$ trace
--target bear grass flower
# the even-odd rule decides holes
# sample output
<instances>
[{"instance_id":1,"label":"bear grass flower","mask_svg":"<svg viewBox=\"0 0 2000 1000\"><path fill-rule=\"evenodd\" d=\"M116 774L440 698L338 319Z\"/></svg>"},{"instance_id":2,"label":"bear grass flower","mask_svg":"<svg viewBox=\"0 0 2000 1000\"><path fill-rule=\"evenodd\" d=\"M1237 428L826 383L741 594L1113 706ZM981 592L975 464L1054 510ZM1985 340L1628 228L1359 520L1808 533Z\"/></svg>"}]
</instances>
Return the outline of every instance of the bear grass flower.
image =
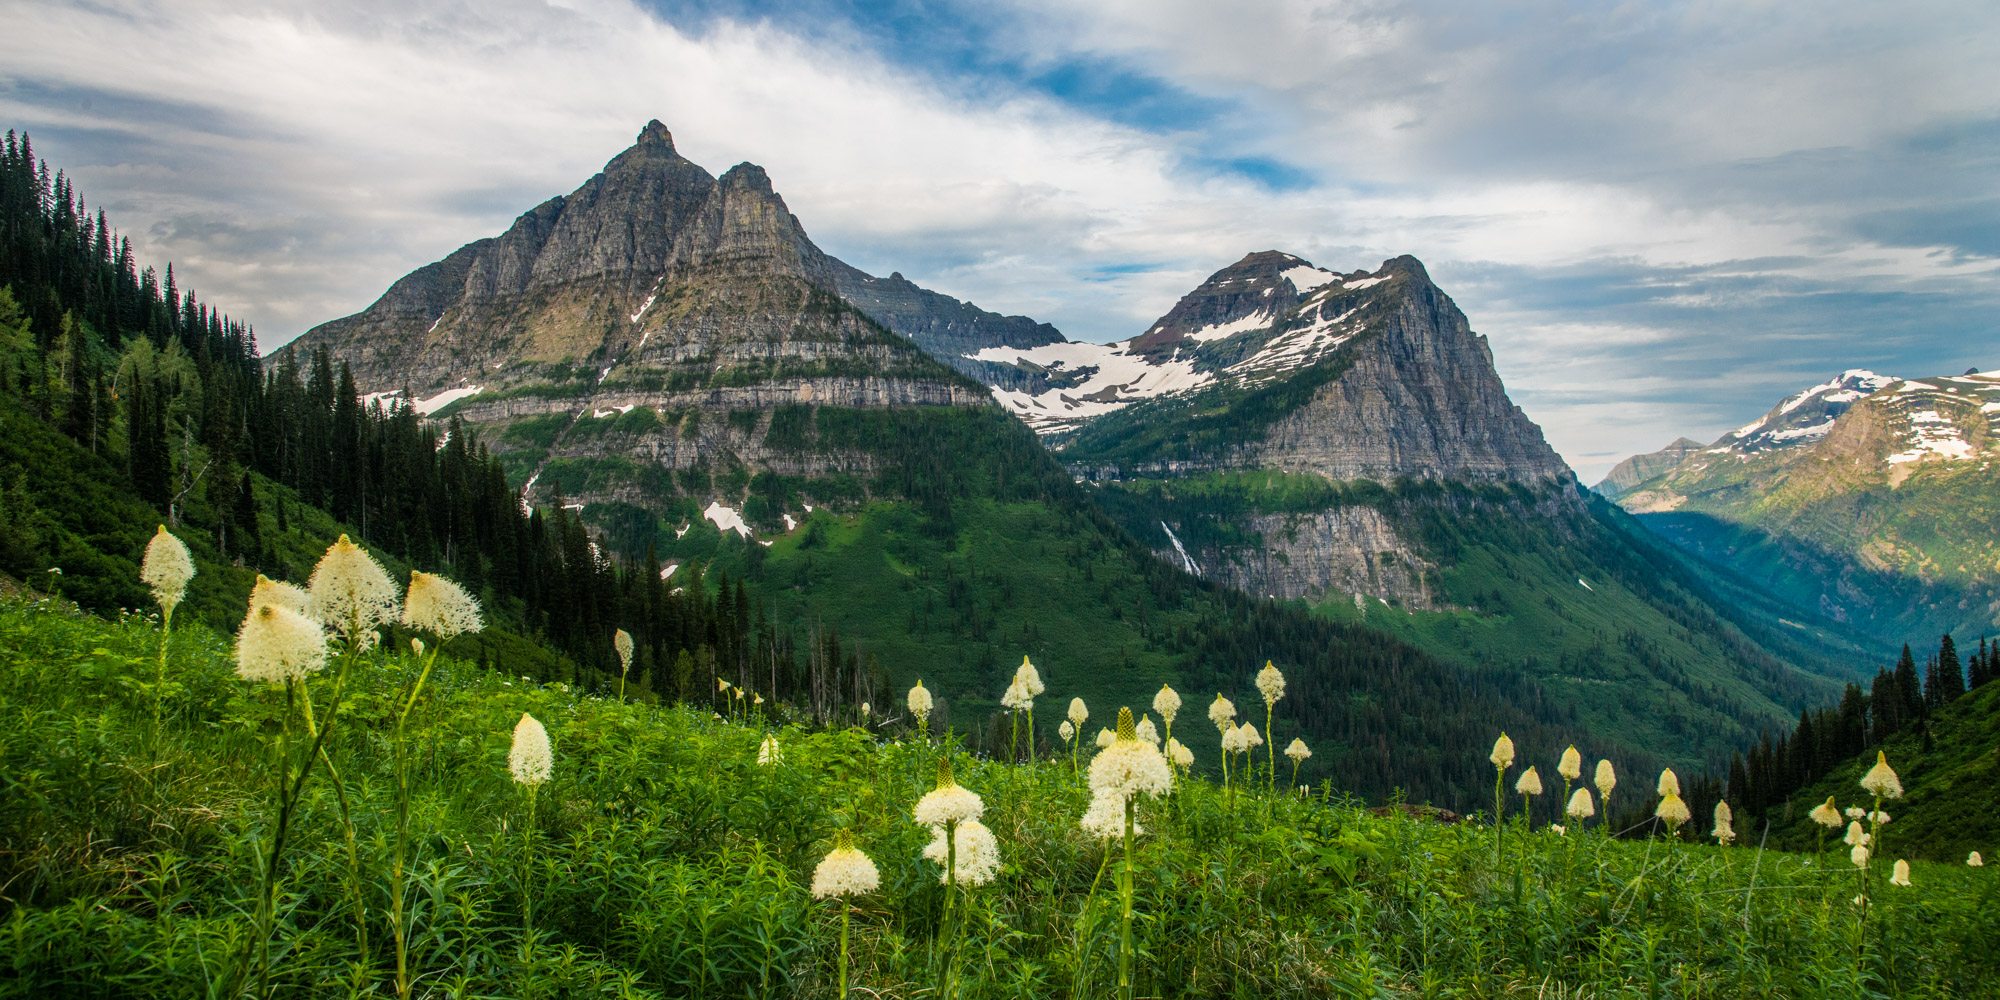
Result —
<instances>
[{"instance_id":1,"label":"bear grass flower","mask_svg":"<svg viewBox=\"0 0 2000 1000\"><path fill-rule=\"evenodd\" d=\"M432 633L444 641L458 635L480 631L484 627L478 603L457 584L441 576L413 570L402 608L401 623L408 628Z\"/></svg>"},{"instance_id":2,"label":"bear grass flower","mask_svg":"<svg viewBox=\"0 0 2000 1000\"><path fill-rule=\"evenodd\" d=\"M174 610L184 598L187 585L197 571L187 546L161 524L145 549L140 572L140 579L149 587L167 619L171 619Z\"/></svg>"},{"instance_id":3,"label":"bear grass flower","mask_svg":"<svg viewBox=\"0 0 2000 1000\"><path fill-rule=\"evenodd\" d=\"M991 882L1001 864L996 838L991 831L975 818L957 823L953 837L952 851L947 849L945 828L935 828L933 839L924 849L922 856L942 866L950 862L955 870L949 869L939 875L940 884L982 885Z\"/></svg>"},{"instance_id":4,"label":"bear grass flower","mask_svg":"<svg viewBox=\"0 0 2000 1000\"><path fill-rule=\"evenodd\" d=\"M1072 742L1076 734L1076 729L1070 721L1066 720L1059 725L1058 732L1060 737L1064 740L1066 744Z\"/></svg>"},{"instance_id":5,"label":"bear grass flower","mask_svg":"<svg viewBox=\"0 0 2000 1000\"><path fill-rule=\"evenodd\" d=\"M1010 683L1001 700L1002 706L1012 711L1025 711L1031 709L1033 704L1033 697L1017 675Z\"/></svg>"},{"instance_id":6,"label":"bear grass flower","mask_svg":"<svg viewBox=\"0 0 2000 1000\"><path fill-rule=\"evenodd\" d=\"M1160 715L1166 728L1167 735L1171 738L1171 727L1182 705L1182 699L1170 686L1164 685L1154 698L1152 704L1154 711Z\"/></svg>"},{"instance_id":7,"label":"bear grass flower","mask_svg":"<svg viewBox=\"0 0 2000 1000\"><path fill-rule=\"evenodd\" d=\"M1497 865L1502 857L1504 833L1504 773L1513 763L1515 756L1515 746L1504 730L1494 743L1488 759L1496 769L1494 792L1495 802L1494 822L1496 850L1495 859Z\"/></svg>"},{"instance_id":8,"label":"bear grass flower","mask_svg":"<svg viewBox=\"0 0 2000 1000\"><path fill-rule=\"evenodd\" d=\"M1815 807L1808 815L1809 819L1823 827L1834 829L1840 828L1843 823L1842 815L1835 805L1834 797L1830 796L1825 802Z\"/></svg>"},{"instance_id":9,"label":"bear grass flower","mask_svg":"<svg viewBox=\"0 0 2000 1000\"><path fill-rule=\"evenodd\" d=\"M613 639L613 647L621 662L620 699L622 700L625 682L630 670L635 650L635 644L631 635L622 628L615 631Z\"/></svg>"},{"instance_id":10,"label":"bear grass flower","mask_svg":"<svg viewBox=\"0 0 2000 1000\"><path fill-rule=\"evenodd\" d=\"M1274 734L1274 706L1284 695L1286 685L1284 676L1268 659L1265 665L1256 676L1255 683L1266 705L1267 723L1265 731ZM1273 741L1267 748L1267 792L1273 789L1275 778L1275 761L1276 745Z\"/></svg>"},{"instance_id":11,"label":"bear grass flower","mask_svg":"<svg viewBox=\"0 0 2000 1000\"><path fill-rule=\"evenodd\" d=\"M847 974L850 908L845 902L846 897L874 892L879 886L879 873L872 860L854 846L849 831L842 829L836 833L834 847L815 868L810 892L815 899L841 898L841 949L839 963L840 996L847 996Z\"/></svg>"},{"instance_id":12,"label":"bear grass flower","mask_svg":"<svg viewBox=\"0 0 2000 1000\"><path fill-rule=\"evenodd\" d=\"M1233 721L1237 714L1236 706L1219 692L1208 710L1208 716L1213 724L1217 727L1219 733L1226 734L1233 725Z\"/></svg>"},{"instance_id":13,"label":"bear grass flower","mask_svg":"<svg viewBox=\"0 0 2000 1000\"><path fill-rule=\"evenodd\" d=\"M1572 744L1565 751L1561 757L1558 767L1558 774L1567 780L1573 781L1581 777L1582 761L1580 753Z\"/></svg>"},{"instance_id":14,"label":"bear grass flower","mask_svg":"<svg viewBox=\"0 0 2000 1000\"><path fill-rule=\"evenodd\" d=\"M309 614L310 596L305 590L289 583L272 580L260 573L250 593L248 603L251 610L263 605L275 605L302 615Z\"/></svg>"},{"instance_id":15,"label":"bear grass flower","mask_svg":"<svg viewBox=\"0 0 2000 1000\"><path fill-rule=\"evenodd\" d=\"M1870 843L1871 837L1862 827L1860 821L1856 820L1849 823L1842 842L1853 847L1865 846Z\"/></svg>"},{"instance_id":16,"label":"bear grass flower","mask_svg":"<svg viewBox=\"0 0 2000 1000\"><path fill-rule=\"evenodd\" d=\"M1312 756L1311 751L1301 738L1294 738L1285 751L1285 755L1297 764Z\"/></svg>"},{"instance_id":17,"label":"bear grass flower","mask_svg":"<svg viewBox=\"0 0 2000 1000\"><path fill-rule=\"evenodd\" d=\"M1123 801L1110 796L1093 795L1089 805L1079 822L1079 827L1089 836L1101 842L1116 840L1123 836L1125 815ZM1134 836L1141 835L1145 832L1142 826L1135 821L1133 827Z\"/></svg>"},{"instance_id":18,"label":"bear grass flower","mask_svg":"<svg viewBox=\"0 0 2000 1000\"><path fill-rule=\"evenodd\" d=\"M1532 830L1532 818L1531 797L1542 794L1543 786L1536 767L1531 765L1518 778L1514 790L1523 797L1523 816L1528 828Z\"/></svg>"},{"instance_id":19,"label":"bear grass flower","mask_svg":"<svg viewBox=\"0 0 2000 1000\"><path fill-rule=\"evenodd\" d=\"M1095 739L1095 745L1100 748L1107 748L1115 742L1116 737L1112 730L1108 728L1101 728L1099 733Z\"/></svg>"},{"instance_id":20,"label":"bear grass flower","mask_svg":"<svg viewBox=\"0 0 2000 1000\"><path fill-rule=\"evenodd\" d=\"M1040 677L1037 669L1026 655L1017 670L1015 677L1021 681L1031 697L1045 693L1046 688Z\"/></svg>"},{"instance_id":21,"label":"bear grass flower","mask_svg":"<svg viewBox=\"0 0 2000 1000\"><path fill-rule=\"evenodd\" d=\"M1726 845L1735 839L1732 823L1733 817L1731 810L1726 801L1718 801L1713 814L1714 825L1710 834L1722 845Z\"/></svg>"},{"instance_id":22,"label":"bear grass flower","mask_svg":"<svg viewBox=\"0 0 2000 1000\"><path fill-rule=\"evenodd\" d=\"M1870 854L1869 850L1865 845L1857 844L1851 848L1850 855L1851 864L1858 869L1865 869L1868 865Z\"/></svg>"},{"instance_id":23,"label":"bear grass flower","mask_svg":"<svg viewBox=\"0 0 2000 1000\"><path fill-rule=\"evenodd\" d=\"M1595 815L1595 807L1588 788L1578 788L1571 796L1565 808L1565 815L1581 820L1589 818Z\"/></svg>"},{"instance_id":24,"label":"bear grass flower","mask_svg":"<svg viewBox=\"0 0 2000 1000\"><path fill-rule=\"evenodd\" d=\"M1191 766L1195 759L1192 752L1175 738L1169 737L1166 742L1166 755L1172 764L1178 767L1185 768Z\"/></svg>"},{"instance_id":25,"label":"bear grass flower","mask_svg":"<svg viewBox=\"0 0 2000 1000\"><path fill-rule=\"evenodd\" d=\"M1677 775L1669 768L1662 771L1657 783L1656 794L1663 797L1669 795L1677 796L1681 794L1681 787Z\"/></svg>"},{"instance_id":26,"label":"bear grass flower","mask_svg":"<svg viewBox=\"0 0 2000 1000\"><path fill-rule=\"evenodd\" d=\"M1079 825L1088 833L1108 841L1113 823L1124 844L1124 857L1119 882L1122 907L1119 958L1119 984L1122 995L1130 996L1132 956L1131 923L1134 905L1134 875L1133 838L1142 831L1135 822L1134 811L1138 794L1163 795L1172 789L1173 775L1170 766L1151 743L1139 738L1130 707L1120 707L1116 741L1092 762L1090 780L1094 800Z\"/></svg>"},{"instance_id":27,"label":"bear grass flower","mask_svg":"<svg viewBox=\"0 0 2000 1000\"><path fill-rule=\"evenodd\" d=\"M1911 886L1909 862L1903 859L1898 859L1894 864L1890 880L1891 884L1906 887Z\"/></svg>"},{"instance_id":28,"label":"bear grass flower","mask_svg":"<svg viewBox=\"0 0 2000 1000\"><path fill-rule=\"evenodd\" d=\"M297 682L325 667L327 656L325 632L318 622L288 608L275 604L265 604L252 608L240 628L236 645L237 675L246 681L274 684Z\"/></svg>"},{"instance_id":29,"label":"bear grass flower","mask_svg":"<svg viewBox=\"0 0 2000 1000\"><path fill-rule=\"evenodd\" d=\"M757 757L757 764L764 766L772 766L782 761L782 752L779 745L774 736L766 736L760 744Z\"/></svg>"},{"instance_id":30,"label":"bear grass flower","mask_svg":"<svg viewBox=\"0 0 2000 1000\"><path fill-rule=\"evenodd\" d=\"M1975 850L1969 853L1966 864L1971 867L1982 867L1984 863L1981 853Z\"/></svg>"},{"instance_id":31,"label":"bear grass flower","mask_svg":"<svg viewBox=\"0 0 2000 1000\"><path fill-rule=\"evenodd\" d=\"M315 568L308 583L310 613L341 636L352 648L366 649L373 645L376 627L395 619L400 602L394 584L378 562L343 534L327 551Z\"/></svg>"},{"instance_id":32,"label":"bear grass flower","mask_svg":"<svg viewBox=\"0 0 2000 1000\"><path fill-rule=\"evenodd\" d=\"M936 785L932 791L925 794L913 809L913 818L920 824L939 829L951 824L977 820L983 813L983 802L977 794L961 787L954 780L949 756L938 759Z\"/></svg>"},{"instance_id":33,"label":"bear grass flower","mask_svg":"<svg viewBox=\"0 0 2000 1000\"><path fill-rule=\"evenodd\" d=\"M1896 772L1887 764L1885 751L1878 751L1878 758L1876 763L1860 781L1860 786L1880 798L1897 799L1903 795L1903 790Z\"/></svg>"},{"instance_id":34,"label":"bear grass flower","mask_svg":"<svg viewBox=\"0 0 2000 1000\"><path fill-rule=\"evenodd\" d=\"M1664 796L1656 809L1656 816L1668 825L1670 836L1677 836L1678 829L1691 818L1691 811L1677 793L1670 792Z\"/></svg>"},{"instance_id":35,"label":"bear grass flower","mask_svg":"<svg viewBox=\"0 0 2000 1000\"><path fill-rule=\"evenodd\" d=\"M1157 748L1160 744L1160 733L1148 715L1140 719L1135 728L1136 737L1140 740L1148 743Z\"/></svg>"},{"instance_id":36,"label":"bear grass flower","mask_svg":"<svg viewBox=\"0 0 2000 1000\"><path fill-rule=\"evenodd\" d=\"M1224 733L1221 740L1221 748L1227 754L1247 752L1251 745L1244 725L1232 725Z\"/></svg>"},{"instance_id":37,"label":"bear grass flower","mask_svg":"<svg viewBox=\"0 0 2000 1000\"><path fill-rule=\"evenodd\" d=\"M1851 806L1844 810L1845 817L1850 820L1857 820L1863 818L1866 814L1866 810L1859 807Z\"/></svg>"},{"instance_id":38,"label":"bear grass flower","mask_svg":"<svg viewBox=\"0 0 2000 1000\"><path fill-rule=\"evenodd\" d=\"M1129 709L1121 707L1118 732L1110 746L1094 758L1090 766L1089 783L1094 795L1116 795L1121 802L1137 794L1163 795L1171 790L1173 778L1170 768L1155 746L1139 737Z\"/></svg>"},{"instance_id":39,"label":"bear grass flower","mask_svg":"<svg viewBox=\"0 0 2000 1000\"><path fill-rule=\"evenodd\" d=\"M1517 793L1525 795L1542 795L1543 789L1537 770L1534 766L1530 766L1518 779L1515 788Z\"/></svg>"},{"instance_id":40,"label":"bear grass flower","mask_svg":"<svg viewBox=\"0 0 2000 1000\"><path fill-rule=\"evenodd\" d=\"M1255 684L1268 707L1272 706L1284 696L1286 683L1282 673L1276 669L1273 663L1268 661L1255 677Z\"/></svg>"},{"instance_id":41,"label":"bear grass flower","mask_svg":"<svg viewBox=\"0 0 2000 1000\"><path fill-rule=\"evenodd\" d=\"M515 782L533 788L547 782L552 775L553 765L552 751L546 730L542 723L529 714L524 713L514 730L509 756L509 772Z\"/></svg>"},{"instance_id":42,"label":"bear grass flower","mask_svg":"<svg viewBox=\"0 0 2000 1000\"><path fill-rule=\"evenodd\" d=\"M907 707L917 721L920 735L927 734L928 721L934 707L932 694L924 687L920 678L909 691L906 698Z\"/></svg>"},{"instance_id":43,"label":"bear grass flower","mask_svg":"<svg viewBox=\"0 0 2000 1000\"><path fill-rule=\"evenodd\" d=\"M870 893L879 889L880 879L877 867L867 855L855 847L848 831L842 830L837 833L833 849L819 862L814 871L810 890L813 897L819 899L850 896Z\"/></svg>"},{"instance_id":44,"label":"bear grass flower","mask_svg":"<svg viewBox=\"0 0 2000 1000\"><path fill-rule=\"evenodd\" d=\"M1617 783L1615 770L1609 759L1600 759L1595 769L1594 783L1599 792L1601 797L1607 804Z\"/></svg>"},{"instance_id":45,"label":"bear grass flower","mask_svg":"<svg viewBox=\"0 0 2000 1000\"><path fill-rule=\"evenodd\" d=\"M188 550L184 543L160 525L145 549L140 575L143 582L148 585L162 610L162 625L159 636L156 681L154 687L154 731L159 729L166 687L167 636L175 610L184 597L187 585L196 571ZM51 570L52 579L59 571Z\"/></svg>"},{"instance_id":46,"label":"bear grass flower","mask_svg":"<svg viewBox=\"0 0 2000 1000\"><path fill-rule=\"evenodd\" d=\"M1079 731L1089 715L1087 707L1083 699L1079 697L1073 697L1067 709L1067 719Z\"/></svg>"}]
</instances>

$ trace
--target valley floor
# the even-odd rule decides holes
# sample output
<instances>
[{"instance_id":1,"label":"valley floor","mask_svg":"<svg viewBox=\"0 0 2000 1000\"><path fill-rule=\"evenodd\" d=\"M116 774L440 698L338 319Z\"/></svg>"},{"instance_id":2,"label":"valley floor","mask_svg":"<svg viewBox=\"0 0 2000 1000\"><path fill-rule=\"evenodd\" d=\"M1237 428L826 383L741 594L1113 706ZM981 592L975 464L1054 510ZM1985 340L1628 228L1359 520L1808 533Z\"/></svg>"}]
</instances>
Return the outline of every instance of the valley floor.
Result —
<instances>
[{"instance_id":1,"label":"valley floor","mask_svg":"<svg viewBox=\"0 0 2000 1000\"><path fill-rule=\"evenodd\" d=\"M782 712L730 721L703 707L643 705L441 661L407 724L411 838L404 905L410 996L834 997L843 950L856 997L1115 996L1121 949L1121 872L1132 864L1130 950L1136 996L1633 997L1982 997L2000 976L2000 874L1961 865L1914 863L1908 886L1887 884L1897 849L1892 825L1866 873L1841 849L1819 856L1697 843L1692 836L1609 839L1596 819L1567 830L1442 821L1414 810L1364 808L1331 787L1269 793L1263 775L1228 787L1183 775L1169 795L1141 800L1131 851L1078 829L1091 792L1081 773L1094 749L1018 766L955 754L957 782L981 796L1001 863L990 882L948 893L910 809L932 786L940 745L898 724L816 726ZM198 625L174 630L161 670L157 622L139 614L110 623L43 602L0 603L0 963L0 997L205 997L229 994L256 942L261 867L274 829L272 746L306 747L298 721L285 726L284 693L237 680L229 640ZM396 698L419 667L413 655L377 650L354 663L335 722L332 669L304 684L328 733L321 765L303 787L274 898L267 991L279 997L393 996ZM844 950L839 902L811 894L814 869L843 827L880 870L879 888L853 898ZM510 737L524 712L548 724L554 775L531 796L509 778ZM1649 798L1651 776L1625 775L1613 806ZM1208 727L1202 693L1190 692L1178 726ZM1522 762L1552 767L1561 747L1522 746ZM1096 705L1087 732L1117 716L1117 705Z\"/></svg>"}]
</instances>

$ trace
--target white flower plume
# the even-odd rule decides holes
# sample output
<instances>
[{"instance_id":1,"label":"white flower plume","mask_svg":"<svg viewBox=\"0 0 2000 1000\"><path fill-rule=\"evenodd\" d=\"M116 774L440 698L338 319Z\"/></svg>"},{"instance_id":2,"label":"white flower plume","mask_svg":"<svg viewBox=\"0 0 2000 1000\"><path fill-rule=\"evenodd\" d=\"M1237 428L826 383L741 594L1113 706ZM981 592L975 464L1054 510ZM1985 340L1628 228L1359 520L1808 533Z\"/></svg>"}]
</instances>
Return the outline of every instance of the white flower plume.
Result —
<instances>
[{"instance_id":1,"label":"white flower plume","mask_svg":"<svg viewBox=\"0 0 2000 1000\"><path fill-rule=\"evenodd\" d=\"M545 728L541 722L525 712L514 730L509 756L509 768L512 780L523 785L537 786L548 781L552 775L553 761L551 745Z\"/></svg>"},{"instance_id":2,"label":"white flower plume","mask_svg":"<svg viewBox=\"0 0 2000 1000\"><path fill-rule=\"evenodd\" d=\"M478 603L457 584L441 576L413 570L401 614L401 623L412 629L430 632L444 640L463 634L477 632L483 629L482 615Z\"/></svg>"},{"instance_id":3,"label":"white flower plume","mask_svg":"<svg viewBox=\"0 0 2000 1000\"><path fill-rule=\"evenodd\" d=\"M145 549L140 575L141 579L152 591L157 603L169 614L183 600L187 585L196 572L189 550L183 542L160 525Z\"/></svg>"},{"instance_id":4,"label":"white flower plume","mask_svg":"<svg viewBox=\"0 0 2000 1000\"><path fill-rule=\"evenodd\" d=\"M317 622L290 609L274 604L264 604L251 610L242 624L237 641L237 673L243 680L275 684L300 681L325 665L327 654L325 633Z\"/></svg>"},{"instance_id":5,"label":"white flower plume","mask_svg":"<svg viewBox=\"0 0 2000 1000\"><path fill-rule=\"evenodd\" d=\"M359 643L363 649L374 643L376 627L395 618L399 602L394 584L379 564L344 534L327 551L315 568L308 584L311 614L350 643Z\"/></svg>"}]
</instances>

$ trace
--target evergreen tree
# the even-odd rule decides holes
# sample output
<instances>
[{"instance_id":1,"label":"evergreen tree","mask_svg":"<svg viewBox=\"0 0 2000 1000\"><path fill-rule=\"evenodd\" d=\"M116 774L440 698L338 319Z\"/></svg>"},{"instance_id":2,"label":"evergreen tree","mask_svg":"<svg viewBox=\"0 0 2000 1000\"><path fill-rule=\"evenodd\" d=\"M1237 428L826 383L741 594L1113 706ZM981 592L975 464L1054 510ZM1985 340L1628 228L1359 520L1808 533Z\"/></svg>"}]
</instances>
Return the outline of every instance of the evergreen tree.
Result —
<instances>
[{"instance_id":1,"label":"evergreen tree","mask_svg":"<svg viewBox=\"0 0 2000 1000\"><path fill-rule=\"evenodd\" d=\"M1953 638L1948 632L1942 638L1938 655L1936 671L1938 692L1937 705L1948 704L1964 694L1967 689Z\"/></svg>"},{"instance_id":2,"label":"evergreen tree","mask_svg":"<svg viewBox=\"0 0 2000 1000\"><path fill-rule=\"evenodd\" d=\"M1898 717L1903 726L1926 715L1926 705L1918 672L1907 642L1903 647L1895 674L1897 696L1899 700Z\"/></svg>"}]
</instances>

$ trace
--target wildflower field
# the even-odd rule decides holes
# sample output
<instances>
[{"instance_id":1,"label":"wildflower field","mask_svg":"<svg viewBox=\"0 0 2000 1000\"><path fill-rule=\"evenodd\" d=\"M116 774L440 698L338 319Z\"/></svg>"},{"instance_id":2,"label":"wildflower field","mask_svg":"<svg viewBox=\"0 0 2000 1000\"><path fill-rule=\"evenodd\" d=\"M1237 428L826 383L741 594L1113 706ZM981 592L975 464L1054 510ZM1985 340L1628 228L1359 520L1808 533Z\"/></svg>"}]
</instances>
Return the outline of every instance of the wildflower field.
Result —
<instances>
[{"instance_id":1,"label":"wildflower field","mask_svg":"<svg viewBox=\"0 0 2000 1000\"><path fill-rule=\"evenodd\" d=\"M344 606L320 593L260 584L240 640L193 623L162 633L157 613L106 621L50 600L0 602L0 988L9 997L835 997L1379 996L1438 997L1992 997L2000 986L2000 874L1962 864L1898 864L1894 822L1864 831L1873 859L1831 834L1819 855L1760 850L1751 831L1718 847L1708 818L1610 838L1597 808L1560 831L1514 819L1530 786L1590 804L1603 783L1560 747L1512 746L1494 771L1506 824L1354 802L1335 787L1290 788L1288 750L1252 742L1284 701L1246 708L1241 726L1192 691L1175 719L1150 706L1072 706L1070 743L1013 764L953 751L953 737L855 712L844 724L804 726L781 705L724 695L711 705L667 706L515 678L435 655L452 630L477 628L476 609L436 577L398 595L356 563ZM1235 761L1189 761L1171 729L1216 724L1230 725ZM368 626L400 601L403 621L434 637L427 648L370 645ZM1653 775L1623 775L1611 803L1656 799ZM1009 697L1032 700L1026 667ZM1844 806L1877 804L1858 786Z\"/></svg>"}]
</instances>

